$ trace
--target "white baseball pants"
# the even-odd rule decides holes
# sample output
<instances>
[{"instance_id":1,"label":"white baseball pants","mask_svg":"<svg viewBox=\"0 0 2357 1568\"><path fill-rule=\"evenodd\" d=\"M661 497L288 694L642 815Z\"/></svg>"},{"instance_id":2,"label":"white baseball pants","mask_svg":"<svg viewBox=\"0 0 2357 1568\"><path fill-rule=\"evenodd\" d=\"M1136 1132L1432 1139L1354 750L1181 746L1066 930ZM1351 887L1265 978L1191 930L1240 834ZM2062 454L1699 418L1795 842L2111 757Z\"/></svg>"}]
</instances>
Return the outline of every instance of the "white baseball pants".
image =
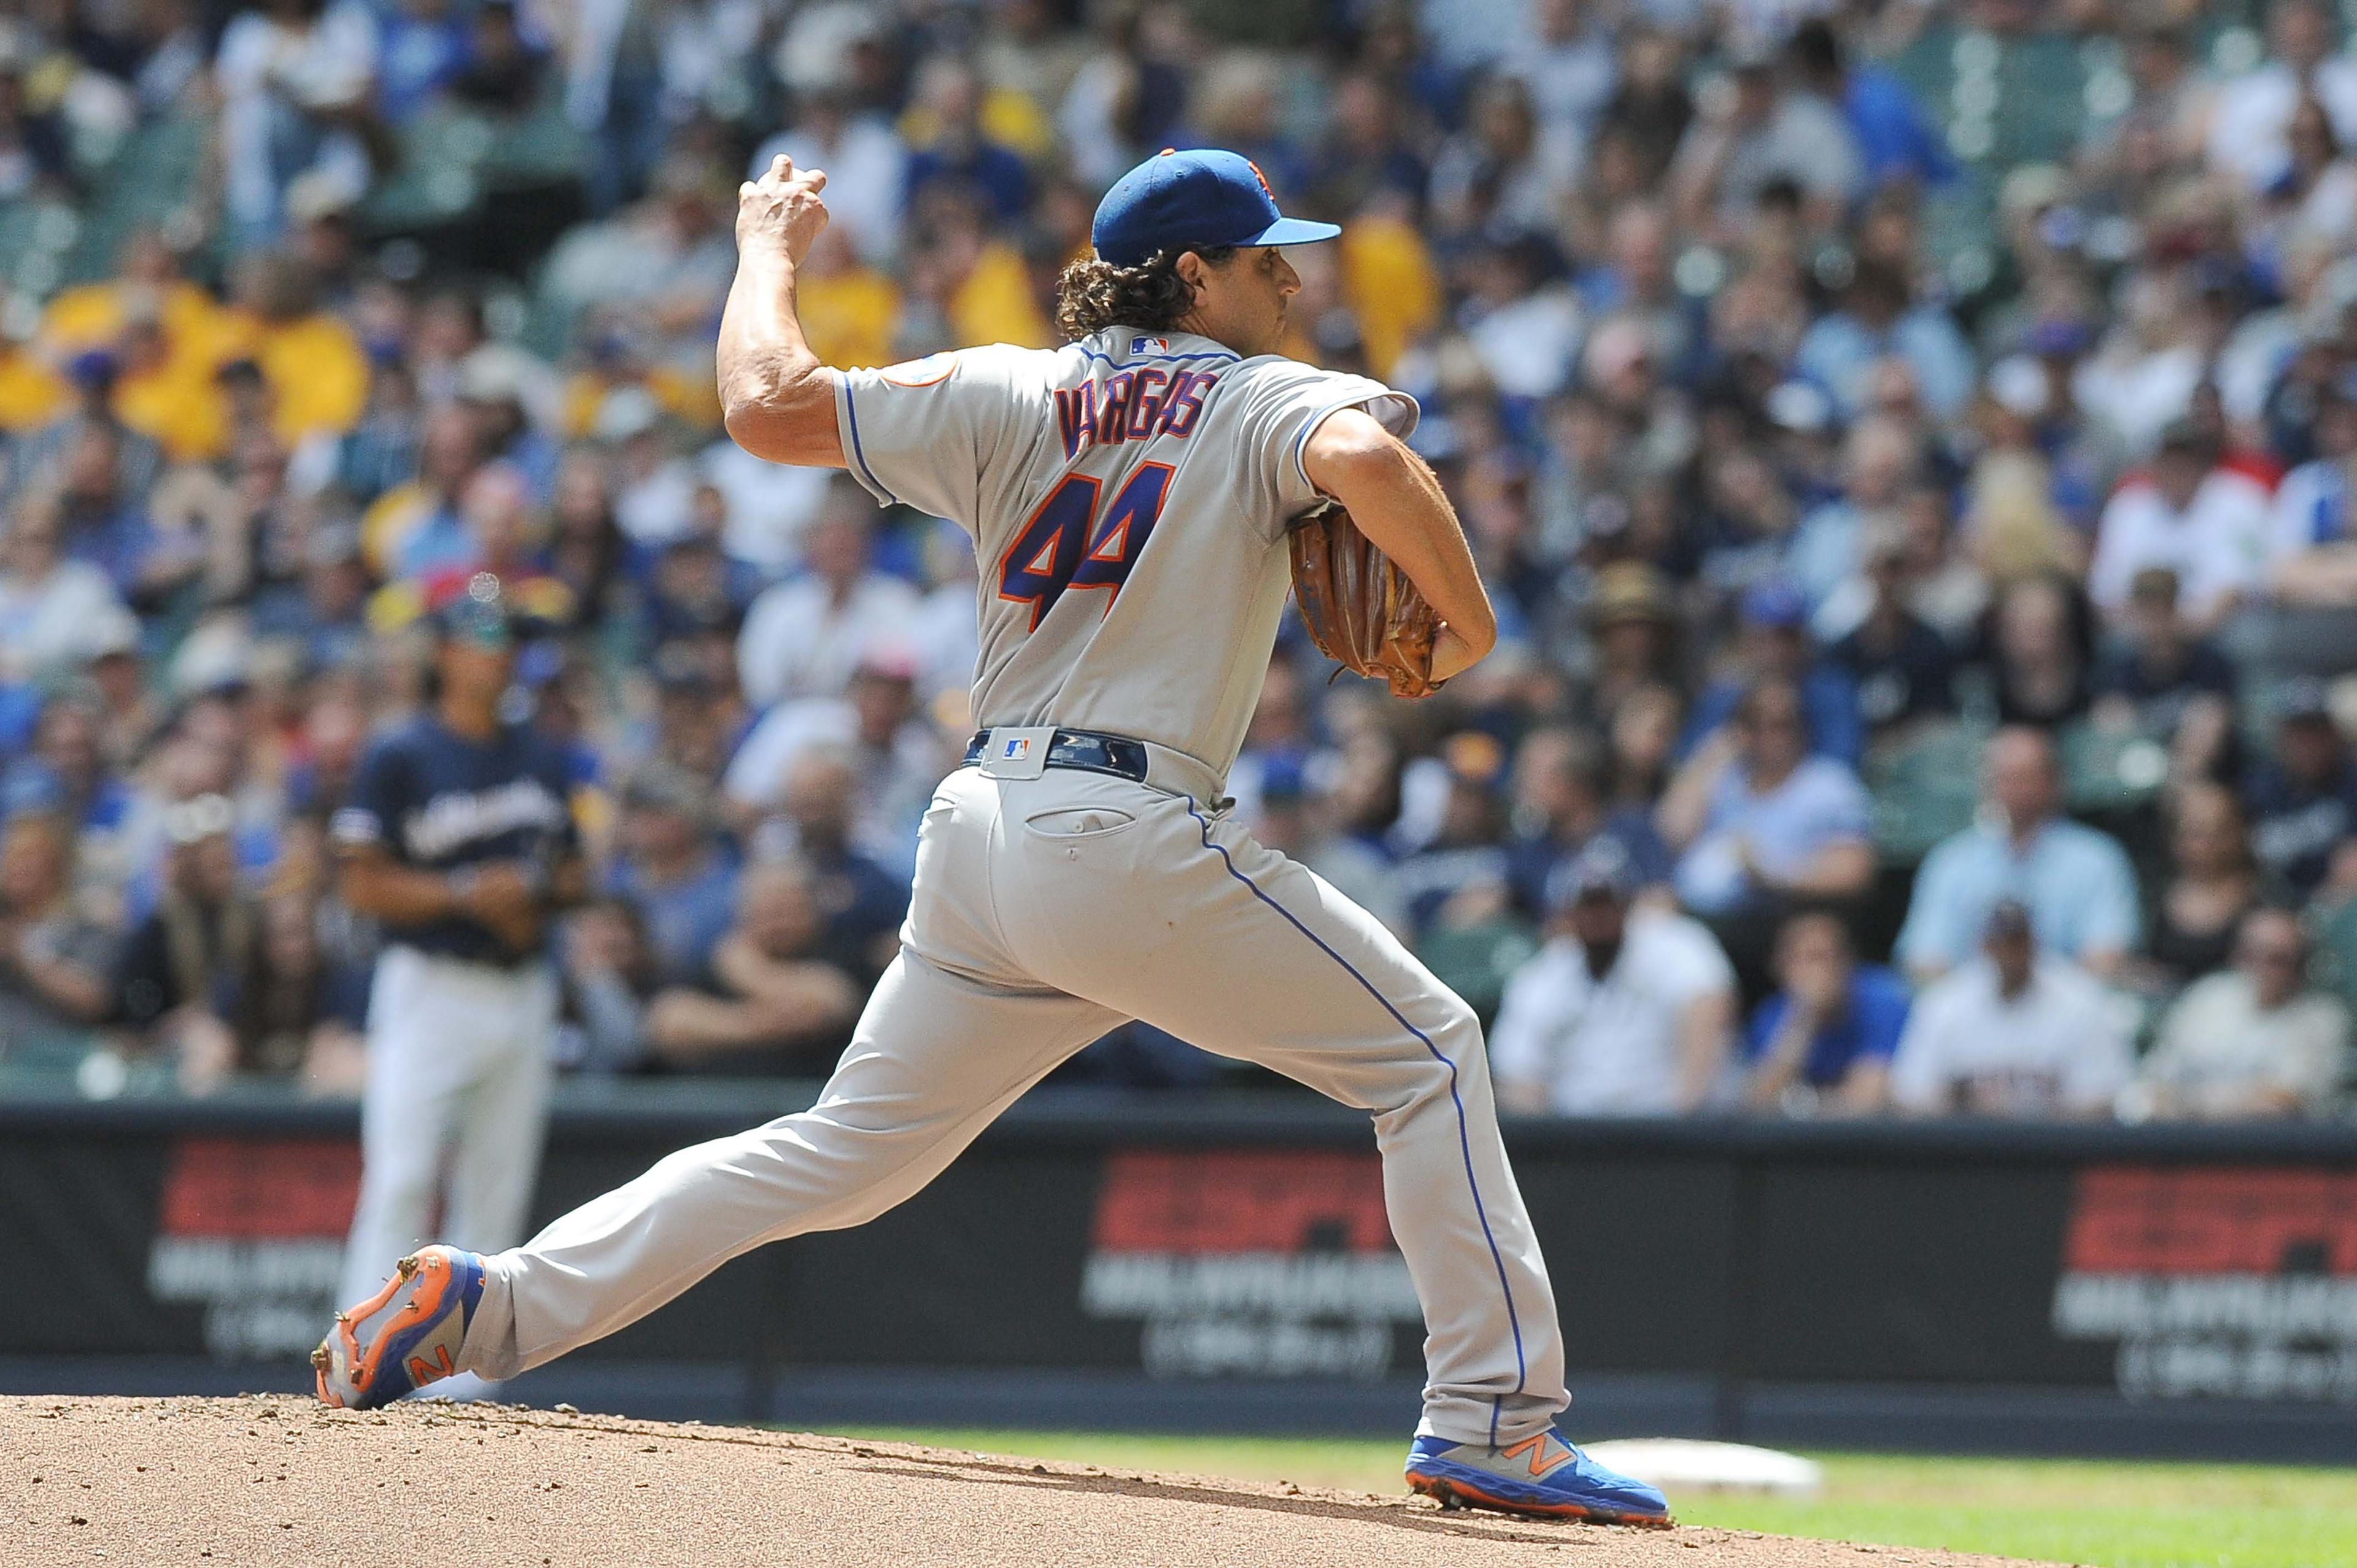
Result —
<instances>
[{"instance_id":1,"label":"white baseball pants","mask_svg":"<svg viewBox=\"0 0 2357 1568\"><path fill-rule=\"evenodd\" d=\"M522 1235L544 1139L558 996L554 971L544 965L508 971L457 961L393 944L381 955L371 985L361 1128L363 1174L337 1299L345 1305L372 1295L404 1254L437 1238L477 1251L508 1247ZM433 1230L440 1200L440 1235Z\"/></svg>"},{"instance_id":2,"label":"white baseball pants","mask_svg":"<svg viewBox=\"0 0 2357 1568\"><path fill-rule=\"evenodd\" d=\"M1415 1282L1428 1328L1425 1433L1465 1442L1511 1442L1546 1426L1566 1403L1559 1326L1547 1277L1497 1130L1485 1051L1474 1015L1375 920L1311 873L1263 846L1196 800L1103 775L1064 769L1017 781L965 768L945 780L926 816L904 950L874 993L845 1056L813 1109L667 1156L640 1178L559 1219L523 1247L497 1254L460 1362L486 1378L508 1378L619 1328L673 1298L725 1262L765 1242L865 1222L917 1193L999 1113L1053 1067L1120 1022L1138 1017L1207 1049L1265 1065L1374 1116L1391 1226Z\"/></svg>"}]
</instances>

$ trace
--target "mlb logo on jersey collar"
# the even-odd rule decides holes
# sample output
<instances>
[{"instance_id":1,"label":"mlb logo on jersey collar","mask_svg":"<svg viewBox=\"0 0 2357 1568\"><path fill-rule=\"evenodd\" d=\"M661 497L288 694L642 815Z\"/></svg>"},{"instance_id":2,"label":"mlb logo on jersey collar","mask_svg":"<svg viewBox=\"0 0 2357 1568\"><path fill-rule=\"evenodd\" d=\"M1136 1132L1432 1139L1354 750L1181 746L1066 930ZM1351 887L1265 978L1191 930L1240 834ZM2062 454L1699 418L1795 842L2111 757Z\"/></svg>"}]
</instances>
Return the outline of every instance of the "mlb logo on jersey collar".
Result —
<instances>
[{"instance_id":1,"label":"mlb logo on jersey collar","mask_svg":"<svg viewBox=\"0 0 2357 1568\"><path fill-rule=\"evenodd\" d=\"M1130 348L1131 354L1168 354L1171 350L1170 341L1167 337L1152 336L1143 336L1133 338Z\"/></svg>"}]
</instances>

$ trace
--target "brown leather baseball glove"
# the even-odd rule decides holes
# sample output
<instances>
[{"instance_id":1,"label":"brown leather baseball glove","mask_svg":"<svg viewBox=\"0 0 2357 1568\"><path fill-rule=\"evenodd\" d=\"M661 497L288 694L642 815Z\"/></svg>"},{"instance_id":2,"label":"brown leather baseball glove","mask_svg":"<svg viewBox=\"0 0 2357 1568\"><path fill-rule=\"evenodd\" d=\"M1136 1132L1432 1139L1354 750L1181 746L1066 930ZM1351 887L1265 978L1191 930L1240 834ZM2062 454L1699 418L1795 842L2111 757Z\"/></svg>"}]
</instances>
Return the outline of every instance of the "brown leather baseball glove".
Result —
<instances>
[{"instance_id":1,"label":"brown leather baseball glove","mask_svg":"<svg viewBox=\"0 0 2357 1568\"><path fill-rule=\"evenodd\" d=\"M1304 515L1292 525L1289 539L1294 595L1305 624L1319 650L1357 675L1386 680L1395 696L1419 698L1437 689L1432 674L1435 642L1442 620L1408 577L1359 530L1346 510L1336 503Z\"/></svg>"}]
</instances>

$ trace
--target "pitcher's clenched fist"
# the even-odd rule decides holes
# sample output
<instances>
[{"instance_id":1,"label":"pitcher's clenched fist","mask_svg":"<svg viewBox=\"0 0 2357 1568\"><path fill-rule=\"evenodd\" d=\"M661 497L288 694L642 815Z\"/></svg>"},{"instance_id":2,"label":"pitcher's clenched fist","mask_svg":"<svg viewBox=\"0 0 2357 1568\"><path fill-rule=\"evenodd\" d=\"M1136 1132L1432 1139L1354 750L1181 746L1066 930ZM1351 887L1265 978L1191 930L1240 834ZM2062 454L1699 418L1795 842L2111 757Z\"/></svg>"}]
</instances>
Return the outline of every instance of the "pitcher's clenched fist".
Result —
<instances>
[{"instance_id":1,"label":"pitcher's clenched fist","mask_svg":"<svg viewBox=\"0 0 2357 1568\"><path fill-rule=\"evenodd\" d=\"M790 157L780 154L759 179L741 184L736 229L740 252L762 244L782 249L790 261L799 265L830 219L820 195L828 178L823 170L797 170Z\"/></svg>"}]
</instances>

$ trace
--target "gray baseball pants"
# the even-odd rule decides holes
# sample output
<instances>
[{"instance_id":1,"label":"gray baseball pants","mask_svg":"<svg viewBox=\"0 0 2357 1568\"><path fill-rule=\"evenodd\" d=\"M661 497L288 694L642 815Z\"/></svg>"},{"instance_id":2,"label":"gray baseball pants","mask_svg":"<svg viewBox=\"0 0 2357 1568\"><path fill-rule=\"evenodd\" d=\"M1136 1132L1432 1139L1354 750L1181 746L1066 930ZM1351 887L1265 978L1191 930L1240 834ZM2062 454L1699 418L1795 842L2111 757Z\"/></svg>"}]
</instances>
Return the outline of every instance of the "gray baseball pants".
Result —
<instances>
[{"instance_id":1,"label":"gray baseball pants","mask_svg":"<svg viewBox=\"0 0 2357 1568\"><path fill-rule=\"evenodd\" d=\"M639 1178L558 1219L524 1246L490 1256L488 1283L459 1359L466 1369L504 1380L616 1330L675 1297L726 1261L771 1240L864 1223L916 1194L1029 1086L1110 1027L1136 1017L1214 1053L1259 1063L1373 1116L1390 1222L1426 1315L1428 1381L1420 1432L1462 1442L1510 1443L1545 1427L1566 1404L1560 1330L1545 1270L1499 1135L1483 1042L1474 1015L1374 919L1307 869L1262 846L1203 800L1216 799L1216 779L1188 777L1157 750L1155 782L1183 785L1185 793L1070 768L1015 779L965 768L945 780L925 817L904 950L879 983L835 1072L811 1110L668 1155Z\"/></svg>"}]
</instances>

